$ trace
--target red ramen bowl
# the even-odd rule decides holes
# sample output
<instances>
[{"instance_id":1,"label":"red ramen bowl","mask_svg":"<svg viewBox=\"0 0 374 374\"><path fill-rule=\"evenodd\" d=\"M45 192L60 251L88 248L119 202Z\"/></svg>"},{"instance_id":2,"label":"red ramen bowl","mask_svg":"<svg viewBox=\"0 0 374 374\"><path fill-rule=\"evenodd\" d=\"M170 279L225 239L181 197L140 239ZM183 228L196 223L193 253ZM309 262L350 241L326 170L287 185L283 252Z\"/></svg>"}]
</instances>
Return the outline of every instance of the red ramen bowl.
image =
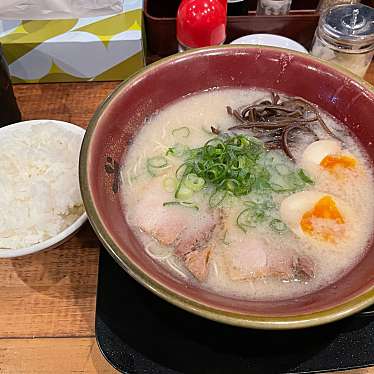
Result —
<instances>
[{"instance_id":1,"label":"red ramen bowl","mask_svg":"<svg viewBox=\"0 0 374 374\"><path fill-rule=\"evenodd\" d=\"M374 133L373 129L374 95L373 87L348 72L328 63L307 55L280 49L254 46L224 46L196 50L171 56L147 67L119 86L100 106L90 123L83 144L80 160L80 180L84 203L90 222L103 244L123 269L148 289L171 303L191 312L210 319L238 326L268 329L283 329L298 328L322 324L343 318L365 308L374 303L374 246L372 242L366 256L350 272L333 284L313 293L294 299L279 301L250 301L227 297L185 282L167 270L159 263L148 256L127 223L121 204L119 162L128 150L130 142L137 134L146 118L170 103L189 94L217 87L256 88L280 91L291 96L301 96L335 117L351 129L366 150L370 158L374 161Z\"/></svg>"}]
</instances>

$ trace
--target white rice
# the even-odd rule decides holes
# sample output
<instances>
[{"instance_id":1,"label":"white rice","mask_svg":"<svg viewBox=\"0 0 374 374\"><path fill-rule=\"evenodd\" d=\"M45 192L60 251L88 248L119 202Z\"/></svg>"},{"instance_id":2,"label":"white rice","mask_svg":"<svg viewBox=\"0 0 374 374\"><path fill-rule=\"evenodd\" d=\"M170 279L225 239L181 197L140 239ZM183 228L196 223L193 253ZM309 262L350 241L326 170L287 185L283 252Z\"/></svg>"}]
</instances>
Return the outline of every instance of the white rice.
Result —
<instances>
[{"instance_id":1,"label":"white rice","mask_svg":"<svg viewBox=\"0 0 374 374\"><path fill-rule=\"evenodd\" d=\"M83 205L79 185L78 170L79 154L84 134L78 134L51 123L27 126L21 126L13 131L6 131L4 135L0 134L0 248L9 248L14 249L26 247L38 243L54 236L62 231L79 217L83 212Z\"/></svg>"}]
</instances>

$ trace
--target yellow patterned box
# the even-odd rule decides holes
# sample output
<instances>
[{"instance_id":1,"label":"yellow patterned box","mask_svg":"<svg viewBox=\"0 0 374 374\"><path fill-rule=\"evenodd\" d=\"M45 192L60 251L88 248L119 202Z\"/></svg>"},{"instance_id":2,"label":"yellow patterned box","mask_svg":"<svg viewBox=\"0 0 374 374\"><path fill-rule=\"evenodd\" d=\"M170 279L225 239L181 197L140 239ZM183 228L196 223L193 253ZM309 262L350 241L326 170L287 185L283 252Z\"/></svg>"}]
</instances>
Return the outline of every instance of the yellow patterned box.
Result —
<instances>
[{"instance_id":1,"label":"yellow patterned box","mask_svg":"<svg viewBox=\"0 0 374 374\"><path fill-rule=\"evenodd\" d=\"M0 42L9 65L11 76L14 83L95 81L123 80L144 66L145 61L144 50L144 43L142 37L142 0L124 0L124 12L115 15L90 18L42 21L0 21Z\"/></svg>"}]
</instances>

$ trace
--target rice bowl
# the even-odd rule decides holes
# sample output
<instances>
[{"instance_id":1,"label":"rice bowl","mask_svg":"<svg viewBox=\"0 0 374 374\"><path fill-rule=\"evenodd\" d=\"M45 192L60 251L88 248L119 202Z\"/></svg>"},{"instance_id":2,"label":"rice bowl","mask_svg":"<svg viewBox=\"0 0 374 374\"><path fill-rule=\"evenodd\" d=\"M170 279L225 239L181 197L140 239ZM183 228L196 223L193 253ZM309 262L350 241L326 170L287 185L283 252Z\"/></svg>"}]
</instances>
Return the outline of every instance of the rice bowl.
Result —
<instances>
[{"instance_id":1,"label":"rice bowl","mask_svg":"<svg viewBox=\"0 0 374 374\"><path fill-rule=\"evenodd\" d=\"M14 257L26 255L57 246L70 237L85 221L87 217L84 211L79 190L77 161L79 156L80 146L85 132L82 128L66 122L50 120L33 120L13 124L0 129L0 142L2 146L2 182L0 186L3 195L0 201L2 213L0 220L0 257Z\"/></svg>"}]
</instances>

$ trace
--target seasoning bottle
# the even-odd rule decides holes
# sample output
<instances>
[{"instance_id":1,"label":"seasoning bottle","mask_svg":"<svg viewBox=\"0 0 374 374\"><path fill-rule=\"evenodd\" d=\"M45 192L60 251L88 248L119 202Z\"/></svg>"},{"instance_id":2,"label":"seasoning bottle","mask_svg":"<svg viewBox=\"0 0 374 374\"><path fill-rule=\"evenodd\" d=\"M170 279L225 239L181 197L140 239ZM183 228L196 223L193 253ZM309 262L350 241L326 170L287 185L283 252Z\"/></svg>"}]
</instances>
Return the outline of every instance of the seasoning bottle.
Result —
<instances>
[{"instance_id":1,"label":"seasoning bottle","mask_svg":"<svg viewBox=\"0 0 374 374\"><path fill-rule=\"evenodd\" d=\"M332 7L337 6L335 5L350 4L356 4L361 2L361 0L320 0L317 8L321 13L327 10Z\"/></svg>"},{"instance_id":2,"label":"seasoning bottle","mask_svg":"<svg viewBox=\"0 0 374 374\"><path fill-rule=\"evenodd\" d=\"M179 7L177 15L177 38L179 45L179 51L181 51L192 48L196 48L215 45L219 45L224 43L226 36L226 7L224 4L223 0L183 0Z\"/></svg>"},{"instance_id":3,"label":"seasoning bottle","mask_svg":"<svg viewBox=\"0 0 374 374\"><path fill-rule=\"evenodd\" d=\"M0 44L0 127L13 123L21 121L21 115L14 95L9 73L8 66L3 54Z\"/></svg>"},{"instance_id":4,"label":"seasoning bottle","mask_svg":"<svg viewBox=\"0 0 374 374\"><path fill-rule=\"evenodd\" d=\"M230 16L237 16L248 15L249 7L249 0L227 0L227 15Z\"/></svg>"},{"instance_id":5,"label":"seasoning bottle","mask_svg":"<svg viewBox=\"0 0 374 374\"><path fill-rule=\"evenodd\" d=\"M286 15L289 13L292 2L292 0L258 0L257 5L257 15L275 15L277 16L282 15Z\"/></svg>"},{"instance_id":6,"label":"seasoning bottle","mask_svg":"<svg viewBox=\"0 0 374 374\"><path fill-rule=\"evenodd\" d=\"M351 71L360 76L364 76L369 66L373 56L374 50L374 8L369 7L362 4L355 4L351 5L339 5L329 9L321 15L318 27L315 33L311 54L317 57L339 64Z\"/></svg>"}]
</instances>

